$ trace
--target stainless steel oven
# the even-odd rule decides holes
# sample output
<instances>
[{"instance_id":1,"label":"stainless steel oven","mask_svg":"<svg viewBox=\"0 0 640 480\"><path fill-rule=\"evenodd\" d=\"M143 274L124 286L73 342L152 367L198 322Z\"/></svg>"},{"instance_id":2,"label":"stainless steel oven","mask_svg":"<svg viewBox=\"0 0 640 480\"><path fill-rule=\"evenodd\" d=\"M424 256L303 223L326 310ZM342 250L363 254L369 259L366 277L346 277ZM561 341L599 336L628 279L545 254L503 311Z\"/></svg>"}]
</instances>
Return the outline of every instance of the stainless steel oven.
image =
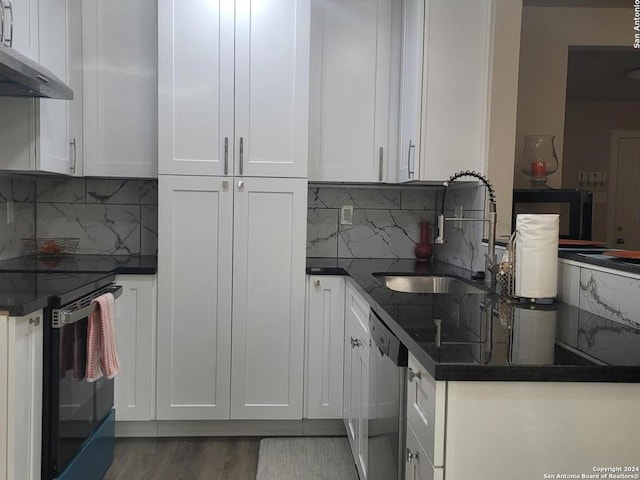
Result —
<instances>
[{"instance_id":1,"label":"stainless steel oven","mask_svg":"<svg viewBox=\"0 0 640 480\"><path fill-rule=\"evenodd\" d=\"M86 380L86 353L88 316L95 310L92 300L108 291L118 298L123 288L111 283L63 305L45 309L44 339L42 474L42 479L87 480L100 480L113 460L114 430L114 390L113 381L104 377L92 383Z\"/></svg>"}]
</instances>

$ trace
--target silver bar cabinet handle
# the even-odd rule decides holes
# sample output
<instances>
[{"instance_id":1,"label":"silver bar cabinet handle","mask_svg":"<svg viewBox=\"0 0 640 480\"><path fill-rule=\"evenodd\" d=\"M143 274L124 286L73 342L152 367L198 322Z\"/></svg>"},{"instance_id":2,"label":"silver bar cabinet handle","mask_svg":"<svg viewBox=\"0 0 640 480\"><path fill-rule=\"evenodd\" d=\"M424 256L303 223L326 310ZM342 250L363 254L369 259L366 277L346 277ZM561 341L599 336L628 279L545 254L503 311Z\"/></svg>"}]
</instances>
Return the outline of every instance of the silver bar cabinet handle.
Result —
<instances>
[{"instance_id":1,"label":"silver bar cabinet handle","mask_svg":"<svg viewBox=\"0 0 640 480\"><path fill-rule=\"evenodd\" d=\"M243 152L244 148L243 146L244 140L243 142L243 137L240 137L239 146L239 174L243 176Z\"/></svg>"},{"instance_id":2,"label":"silver bar cabinet handle","mask_svg":"<svg viewBox=\"0 0 640 480\"><path fill-rule=\"evenodd\" d=\"M225 137L224 142L224 175L228 175L228 137Z\"/></svg>"},{"instance_id":3,"label":"silver bar cabinet handle","mask_svg":"<svg viewBox=\"0 0 640 480\"><path fill-rule=\"evenodd\" d=\"M380 147L379 152L379 181L382 181L383 179L383 147Z\"/></svg>"},{"instance_id":4,"label":"silver bar cabinet handle","mask_svg":"<svg viewBox=\"0 0 640 480\"><path fill-rule=\"evenodd\" d=\"M76 173L77 159L77 147L76 140L74 137L73 139L70 143L73 149L73 164L71 168L71 173L75 174Z\"/></svg>"},{"instance_id":5,"label":"silver bar cabinet handle","mask_svg":"<svg viewBox=\"0 0 640 480\"><path fill-rule=\"evenodd\" d=\"M408 370L408 381L411 382L415 379L414 378L420 379L421 377L421 373L420 371L414 372L414 370L410 368Z\"/></svg>"},{"instance_id":6,"label":"silver bar cabinet handle","mask_svg":"<svg viewBox=\"0 0 640 480\"><path fill-rule=\"evenodd\" d=\"M4 1L0 0L0 43L4 43L5 25L5 8Z\"/></svg>"},{"instance_id":7,"label":"silver bar cabinet handle","mask_svg":"<svg viewBox=\"0 0 640 480\"><path fill-rule=\"evenodd\" d=\"M415 146L412 142L413 141L409 140L408 157L407 161L408 175L410 179L414 175L414 171L412 170L411 169L411 149L415 149ZM414 151L414 159L415 157L415 150Z\"/></svg>"},{"instance_id":8,"label":"silver bar cabinet handle","mask_svg":"<svg viewBox=\"0 0 640 480\"><path fill-rule=\"evenodd\" d=\"M9 2L9 6L7 7L9 10L11 15L10 18L10 27L9 31L10 33L10 37L8 40L8 46L12 48L13 38L13 28L14 18L12 4L12 0L8 0Z\"/></svg>"}]
</instances>

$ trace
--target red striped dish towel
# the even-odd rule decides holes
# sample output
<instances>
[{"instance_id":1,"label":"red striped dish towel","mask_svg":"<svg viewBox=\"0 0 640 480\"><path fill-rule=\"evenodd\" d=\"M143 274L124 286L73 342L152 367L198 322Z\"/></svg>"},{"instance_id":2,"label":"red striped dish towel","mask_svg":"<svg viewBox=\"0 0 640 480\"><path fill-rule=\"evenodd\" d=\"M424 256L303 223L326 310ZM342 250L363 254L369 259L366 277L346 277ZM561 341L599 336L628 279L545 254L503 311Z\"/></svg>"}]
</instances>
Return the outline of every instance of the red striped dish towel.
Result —
<instances>
[{"instance_id":1,"label":"red striped dish towel","mask_svg":"<svg viewBox=\"0 0 640 480\"><path fill-rule=\"evenodd\" d=\"M92 382L97 380L105 375L110 379L114 377L120 370L120 363L117 355L114 323L116 316L114 295L110 293L106 293L92 300L92 304L96 304L96 310L88 316L87 337L87 360L86 375L87 381Z\"/></svg>"}]
</instances>

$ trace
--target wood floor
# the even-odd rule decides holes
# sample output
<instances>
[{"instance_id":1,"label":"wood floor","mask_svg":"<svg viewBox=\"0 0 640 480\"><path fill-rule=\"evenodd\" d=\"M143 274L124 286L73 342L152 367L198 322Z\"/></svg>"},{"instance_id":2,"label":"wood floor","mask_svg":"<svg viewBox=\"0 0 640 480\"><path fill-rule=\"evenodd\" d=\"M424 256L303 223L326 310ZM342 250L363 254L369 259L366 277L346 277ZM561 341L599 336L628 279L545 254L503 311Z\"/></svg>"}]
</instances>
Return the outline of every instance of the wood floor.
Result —
<instances>
[{"instance_id":1,"label":"wood floor","mask_svg":"<svg viewBox=\"0 0 640 480\"><path fill-rule=\"evenodd\" d=\"M115 456L113 464L103 480L255 480L260 438L254 437L212 437L208 438L165 438L133 439L121 438L116 440Z\"/></svg>"}]
</instances>

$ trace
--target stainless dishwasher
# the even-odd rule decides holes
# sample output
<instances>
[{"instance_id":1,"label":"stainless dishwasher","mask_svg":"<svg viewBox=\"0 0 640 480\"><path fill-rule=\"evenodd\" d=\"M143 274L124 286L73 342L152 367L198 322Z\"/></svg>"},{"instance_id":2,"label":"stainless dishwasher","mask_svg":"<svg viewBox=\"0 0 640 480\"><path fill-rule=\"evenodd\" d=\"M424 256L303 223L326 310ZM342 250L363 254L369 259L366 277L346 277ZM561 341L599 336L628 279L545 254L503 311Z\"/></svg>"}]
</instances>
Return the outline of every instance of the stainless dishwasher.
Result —
<instances>
[{"instance_id":1,"label":"stainless dishwasher","mask_svg":"<svg viewBox=\"0 0 640 480\"><path fill-rule=\"evenodd\" d=\"M368 480L404 480L404 463L406 404L406 381L408 354L407 349L372 310L370 310L369 323L371 340L372 340L369 357L369 395L368 446Z\"/></svg>"}]
</instances>

